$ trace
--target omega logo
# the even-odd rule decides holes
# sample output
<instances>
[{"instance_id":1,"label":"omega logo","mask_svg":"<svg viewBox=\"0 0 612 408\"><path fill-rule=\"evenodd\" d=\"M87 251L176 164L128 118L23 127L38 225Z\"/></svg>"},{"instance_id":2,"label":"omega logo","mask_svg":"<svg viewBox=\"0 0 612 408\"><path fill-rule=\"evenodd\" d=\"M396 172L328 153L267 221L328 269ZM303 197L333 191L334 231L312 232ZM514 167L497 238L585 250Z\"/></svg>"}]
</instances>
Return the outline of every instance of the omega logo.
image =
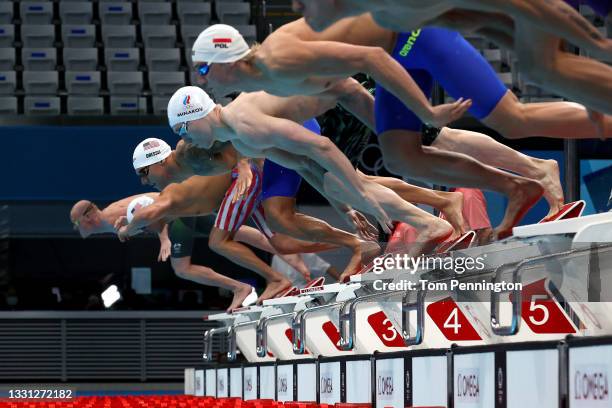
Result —
<instances>
[{"instance_id":1,"label":"omega logo","mask_svg":"<svg viewBox=\"0 0 612 408\"><path fill-rule=\"evenodd\" d=\"M331 394L333 391L333 381L331 377L324 377L322 376L320 380L320 393L323 394Z\"/></svg>"},{"instance_id":2,"label":"omega logo","mask_svg":"<svg viewBox=\"0 0 612 408\"><path fill-rule=\"evenodd\" d=\"M286 394L288 389L287 382L287 378L285 377L279 377L278 382L278 392L281 393Z\"/></svg>"},{"instance_id":3,"label":"omega logo","mask_svg":"<svg viewBox=\"0 0 612 408\"><path fill-rule=\"evenodd\" d=\"M474 399L479 397L479 379L477 374L464 374L459 373L457 380L457 397L463 398Z\"/></svg>"},{"instance_id":4,"label":"omega logo","mask_svg":"<svg viewBox=\"0 0 612 408\"><path fill-rule=\"evenodd\" d=\"M609 393L607 373L601 368L595 369L582 369L584 371L576 370L574 376L575 400L596 401L608 400L608 395Z\"/></svg>"},{"instance_id":5,"label":"omega logo","mask_svg":"<svg viewBox=\"0 0 612 408\"><path fill-rule=\"evenodd\" d=\"M379 375L377 379L377 385L378 395L381 396L389 396L393 395L394 388L393 383L393 378L390 376L385 376Z\"/></svg>"}]
</instances>

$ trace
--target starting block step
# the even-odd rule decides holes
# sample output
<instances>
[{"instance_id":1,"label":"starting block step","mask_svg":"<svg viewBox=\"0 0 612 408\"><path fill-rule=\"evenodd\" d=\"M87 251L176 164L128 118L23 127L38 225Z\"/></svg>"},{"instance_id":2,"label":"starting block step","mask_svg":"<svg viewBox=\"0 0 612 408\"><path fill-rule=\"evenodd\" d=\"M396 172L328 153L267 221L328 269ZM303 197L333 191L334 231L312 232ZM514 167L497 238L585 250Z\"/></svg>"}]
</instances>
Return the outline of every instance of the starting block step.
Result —
<instances>
[{"instance_id":1,"label":"starting block step","mask_svg":"<svg viewBox=\"0 0 612 408\"><path fill-rule=\"evenodd\" d=\"M552 221L544 223L535 224L516 227L513 230L513 236L521 238L544 235L565 234L575 234L581 229L589 224L607 221L612 221L612 212L592 215L558 221Z\"/></svg>"}]
</instances>

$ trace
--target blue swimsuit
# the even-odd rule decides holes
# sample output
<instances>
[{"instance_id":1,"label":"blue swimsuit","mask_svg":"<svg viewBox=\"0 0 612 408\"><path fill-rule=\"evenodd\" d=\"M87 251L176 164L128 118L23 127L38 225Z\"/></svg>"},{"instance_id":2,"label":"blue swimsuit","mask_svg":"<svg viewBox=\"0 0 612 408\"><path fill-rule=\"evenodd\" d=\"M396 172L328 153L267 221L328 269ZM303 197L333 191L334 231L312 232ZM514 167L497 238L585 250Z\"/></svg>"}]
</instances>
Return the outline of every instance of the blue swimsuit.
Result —
<instances>
[{"instance_id":1,"label":"blue swimsuit","mask_svg":"<svg viewBox=\"0 0 612 408\"><path fill-rule=\"evenodd\" d=\"M493 69L480 53L457 32L435 27L428 27L409 33L399 33L392 55L407 71L427 97L431 96L434 81L436 81L454 98L472 99L473 104L469 110L472 115L479 119L484 118L490 114L508 90L498 77ZM423 122L399 100L381 86L377 84L375 103L376 126L378 134L391 130L401 130L420 131Z\"/></svg>"},{"instance_id":2,"label":"blue swimsuit","mask_svg":"<svg viewBox=\"0 0 612 408\"><path fill-rule=\"evenodd\" d=\"M286 168L267 159L264 162L262 191L261 198L264 202L267 198L274 197L295 197L299 189L302 178L296 171ZM310 119L303 124L304 127L317 134L321 133L320 127L316 119Z\"/></svg>"}]
</instances>

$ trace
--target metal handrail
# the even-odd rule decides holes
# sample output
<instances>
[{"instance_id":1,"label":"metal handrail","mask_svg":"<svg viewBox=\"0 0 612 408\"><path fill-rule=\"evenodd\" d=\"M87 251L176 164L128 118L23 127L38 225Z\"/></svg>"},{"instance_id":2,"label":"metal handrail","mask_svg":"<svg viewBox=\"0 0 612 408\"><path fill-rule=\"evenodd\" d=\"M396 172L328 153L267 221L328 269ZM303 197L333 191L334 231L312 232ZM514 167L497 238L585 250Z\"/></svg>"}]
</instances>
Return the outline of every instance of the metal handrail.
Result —
<instances>
[{"instance_id":1,"label":"metal handrail","mask_svg":"<svg viewBox=\"0 0 612 408\"><path fill-rule=\"evenodd\" d=\"M227 342L228 350L226 354L228 361L232 362L236 360L237 353L236 336L236 329L242 327L257 324L257 320L251 321L246 322L238 323L231 325L226 328L227 336Z\"/></svg>"},{"instance_id":2,"label":"metal handrail","mask_svg":"<svg viewBox=\"0 0 612 408\"><path fill-rule=\"evenodd\" d=\"M306 330L305 323L307 315L321 310L338 308L342 306L342 303L337 302L331 304L312 307L296 312L291 324L292 328L293 352L297 355L301 355L305 354L305 334Z\"/></svg>"},{"instance_id":3,"label":"metal handrail","mask_svg":"<svg viewBox=\"0 0 612 408\"><path fill-rule=\"evenodd\" d=\"M402 337L406 346L408 347L418 345L422 343L424 336L424 302L427 291L428 290L418 289L415 302L410 302L409 299L410 292L406 292L402 301ZM414 336L411 336L410 329L410 314L413 310L417 313L417 317L416 332Z\"/></svg>"},{"instance_id":4,"label":"metal handrail","mask_svg":"<svg viewBox=\"0 0 612 408\"><path fill-rule=\"evenodd\" d=\"M502 265L496 269L495 275L493 278L493 283L497 283L501 277L502 273L509 269L512 270L513 296L510 301L512 305L512 319L510 325L505 326L500 323L499 314L499 308L501 292L492 291L491 296L491 326L492 330L496 335L503 336L515 335L519 330L521 321L522 303L522 293L517 284L521 282L522 278L522 271L527 267L534 264L548 259L559 258L586 252L591 252L594 248L577 248L562 252L529 258L517 263ZM606 248L612 248L612 244L597 247L597 249Z\"/></svg>"},{"instance_id":5,"label":"metal handrail","mask_svg":"<svg viewBox=\"0 0 612 408\"><path fill-rule=\"evenodd\" d=\"M377 299L380 299L389 297L403 293L403 291L391 291L387 292L381 292L354 298L344 302L340 310L339 321L340 340L339 345L342 350L349 351L354 348L354 340L356 337L356 308L361 303Z\"/></svg>"},{"instance_id":6,"label":"metal handrail","mask_svg":"<svg viewBox=\"0 0 612 408\"><path fill-rule=\"evenodd\" d=\"M212 348L212 341L214 336L218 333L226 332L228 330L224 327L219 327L221 328L216 328L205 331L204 336L204 348L203 359L208 362L211 362L213 353Z\"/></svg>"},{"instance_id":7,"label":"metal handrail","mask_svg":"<svg viewBox=\"0 0 612 408\"><path fill-rule=\"evenodd\" d=\"M267 344L267 327L270 321L275 320L289 318L293 319L293 318L297 312L292 312L290 313L280 314L261 318L257 324L256 333L256 352L258 357L265 357L268 351Z\"/></svg>"}]
</instances>

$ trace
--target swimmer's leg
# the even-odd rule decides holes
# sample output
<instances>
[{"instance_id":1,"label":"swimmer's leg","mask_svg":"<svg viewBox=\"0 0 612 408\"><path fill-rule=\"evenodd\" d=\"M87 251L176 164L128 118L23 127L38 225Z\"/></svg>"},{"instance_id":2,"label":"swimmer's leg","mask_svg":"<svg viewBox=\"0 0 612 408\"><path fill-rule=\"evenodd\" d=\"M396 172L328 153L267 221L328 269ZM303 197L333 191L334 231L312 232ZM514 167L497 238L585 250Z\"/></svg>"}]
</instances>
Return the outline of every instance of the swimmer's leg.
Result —
<instances>
[{"instance_id":1,"label":"swimmer's leg","mask_svg":"<svg viewBox=\"0 0 612 408\"><path fill-rule=\"evenodd\" d=\"M479 10L502 11L511 16L517 21L521 21L546 31L571 42L582 48L612 56L612 40L607 39L587 20L568 4L561 0L534 1L530 0L473 0L468 3L473 3Z\"/></svg>"},{"instance_id":2,"label":"swimmer's leg","mask_svg":"<svg viewBox=\"0 0 612 408\"><path fill-rule=\"evenodd\" d=\"M612 114L612 67L599 61L565 52L561 50L561 39L530 25L524 24L517 24L516 47L520 71L536 84L602 113Z\"/></svg>"},{"instance_id":3,"label":"swimmer's leg","mask_svg":"<svg viewBox=\"0 0 612 408\"><path fill-rule=\"evenodd\" d=\"M284 234L276 233L269 237L259 230L250 226L242 225L233 238L237 241L245 243L261 250L277 255L288 264L305 276L309 274L308 269L299 254L303 253L316 252L335 248L326 244L309 242L297 240Z\"/></svg>"},{"instance_id":4,"label":"swimmer's leg","mask_svg":"<svg viewBox=\"0 0 612 408\"><path fill-rule=\"evenodd\" d=\"M424 149L421 143L420 133L402 130L390 130L379 135L379 140L386 166L392 172L410 178L410 177L442 185L478 188L502 193L508 197L509 201L505 216L498 229L501 236L508 234L532 206L539 200L543 193L543 187L536 181L513 175L484 164L464 154L436 149Z\"/></svg>"},{"instance_id":5,"label":"swimmer's leg","mask_svg":"<svg viewBox=\"0 0 612 408\"><path fill-rule=\"evenodd\" d=\"M511 91L508 91L498 103L490 114L481 121L499 132L504 136L511 139L525 138L535 136L556 138L575 139L594 138L598 137L601 130L590 120L589 115L585 107L577 103L569 102L521 103ZM602 119L603 137L612 137L612 116L607 116Z\"/></svg>"},{"instance_id":6,"label":"swimmer's leg","mask_svg":"<svg viewBox=\"0 0 612 408\"><path fill-rule=\"evenodd\" d=\"M414 226L418 232L416 241L408 252L408 256L417 256L429 252L439 243L450 236L453 232L453 227L447 222L426 212L402 199L392 190L377 183L364 178L363 183L365 188L376 197L382 207L394 221L400 221ZM324 177L324 186L327 193L335 197L344 199L355 208L360 210L365 211L359 199L351 194L336 176L328 172Z\"/></svg>"},{"instance_id":7,"label":"swimmer's leg","mask_svg":"<svg viewBox=\"0 0 612 408\"><path fill-rule=\"evenodd\" d=\"M171 264L173 269L178 277L204 285L218 287L232 291L234 295L232 302L226 311L231 311L234 309L241 307L242 303L251 292L252 288L250 285L240 282L218 273L209 267L193 264L190 256L184 257L171 257Z\"/></svg>"},{"instance_id":8,"label":"swimmer's leg","mask_svg":"<svg viewBox=\"0 0 612 408\"><path fill-rule=\"evenodd\" d=\"M253 253L251 249L240 243L234 240L234 233L214 227L210 232L209 241L209 247L215 252L225 257L231 261L243 267L253 271L265 278L268 284L266 288L257 301L260 303L264 300L271 298L288 288L292 284L279 272L274 270Z\"/></svg>"},{"instance_id":9,"label":"swimmer's leg","mask_svg":"<svg viewBox=\"0 0 612 408\"><path fill-rule=\"evenodd\" d=\"M383 177L366 175L360 172L361 176L392 190L404 200L408 202L427 205L432 207L444 213L448 221L453 227L458 235L464 233L468 227L463 218L463 194L459 192L453 192L437 191L412 185L398 178L392 177Z\"/></svg>"},{"instance_id":10,"label":"swimmer's leg","mask_svg":"<svg viewBox=\"0 0 612 408\"><path fill-rule=\"evenodd\" d=\"M330 244L336 247L344 247L349 249L352 254L351 260L345 269L345 272L352 271L359 268L362 263L362 242L357 236L333 227L326 222L322 220L297 212L294 198L277 196L266 199L263 204L265 210L267 221L272 229L302 240Z\"/></svg>"},{"instance_id":11,"label":"swimmer's leg","mask_svg":"<svg viewBox=\"0 0 612 408\"><path fill-rule=\"evenodd\" d=\"M555 160L545 160L528 156L507 146L484 134L460 129L453 129L445 127L440 132L438 136L433 142L432 147L446 151L461 153L471 157L487 165L511 171L528 178L538 180L544 188L544 196L550 207L549 215L556 213L564 203L564 195L560 180L559 166Z\"/></svg>"}]
</instances>

